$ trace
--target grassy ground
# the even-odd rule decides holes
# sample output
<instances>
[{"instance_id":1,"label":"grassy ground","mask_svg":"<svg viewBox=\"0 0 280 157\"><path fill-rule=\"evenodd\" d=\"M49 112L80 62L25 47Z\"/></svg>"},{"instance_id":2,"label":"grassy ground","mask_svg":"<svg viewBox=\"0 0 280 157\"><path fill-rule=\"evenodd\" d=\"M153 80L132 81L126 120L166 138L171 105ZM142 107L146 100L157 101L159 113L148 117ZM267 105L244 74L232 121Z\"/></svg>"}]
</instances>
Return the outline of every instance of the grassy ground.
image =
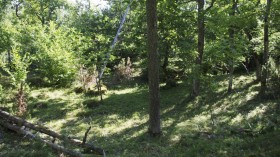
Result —
<instances>
[{"instance_id":1,"label":"grassy ground","mask_svg":"<svg viewBox=\"0 0 280 157\"><path fill-rule=\"evenodd\" d=\"M253 76L236 76L233 94L226 94L226 77L221 76L210 81L216 82L216 84L204 83L201 96L193 100L188 98L190 89L189 81L181 82L178 87L161 90L161 99L162 127L163 135L159 138L152 138L147 134L148 106L148 90L146 85L138 84L116 86L109 88L101 104L98 97L88 96L74 93L72 89L54 89L48 88L32 89L29 95L28 104L28 112L27 119L32 122L40 123L60 133L82 139L87 128L92 125L88 141L106 150L108 156L146 157L201 156L213 157L220 156L231 156L235 157L244 156L280 156L280 134L279 127L280 113L279 115L280 107L279 100L265 100L259 99L257 95L259 87L253 80ZM15 134L0 128L0 156L7 157L12 156L16 157L21 156L29 157L46 156L58 156L58 154L46 146ZM11 101L6 100L4 106L11 105Z\"/></svg>"}]
</instances>

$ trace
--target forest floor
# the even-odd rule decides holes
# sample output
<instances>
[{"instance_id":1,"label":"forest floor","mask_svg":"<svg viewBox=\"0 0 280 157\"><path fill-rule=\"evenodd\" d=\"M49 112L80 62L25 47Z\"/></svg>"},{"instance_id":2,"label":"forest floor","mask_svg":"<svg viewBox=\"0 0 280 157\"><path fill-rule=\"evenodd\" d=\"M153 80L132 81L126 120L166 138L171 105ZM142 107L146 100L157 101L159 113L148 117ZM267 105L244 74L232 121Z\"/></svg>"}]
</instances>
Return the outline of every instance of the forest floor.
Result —
<instances>
[{"instance_id":1,"label":"forest floor","mask_svg":"<svg viewBox=\"0 0 280 157\"><path fill-rule=\"evenodd\" d=\"M190 85L186 81L179 82L178 86L173 88L161 90L161 106L162 136L155 138L150 137L147 133L148 109L148 86L140 83L110 87L104 96L103 102L99 102L99 97L89 96L82 94L77 94L71 89L61 89L47 88L31 89L28 98L28 109L27 120L35 123L39 123L65 135L82 139L88 127L92 127L87 141L106 150L107 157L115 156L136 157L173 157L198 156L207 157L230 156L234 157L249 156L261 156L265 157L270 156L280 156L280 132L279 128L280 116L280 108L279 99L271 99L263 100L257 97L260 84L254 82L253 75L244 76L235 76L234 86L234 90L231 94L227 94L227 88L226 76L220 76L212 80L215 84L206 83L202 85L203 87L201 95L195 99L189 99ZM59 156L57 153L47 146L8 131L0 127L0 157L46 157ZM7 96L3 102L2 107L12 106L12 97Z\"/></svg>"}]
</instances>

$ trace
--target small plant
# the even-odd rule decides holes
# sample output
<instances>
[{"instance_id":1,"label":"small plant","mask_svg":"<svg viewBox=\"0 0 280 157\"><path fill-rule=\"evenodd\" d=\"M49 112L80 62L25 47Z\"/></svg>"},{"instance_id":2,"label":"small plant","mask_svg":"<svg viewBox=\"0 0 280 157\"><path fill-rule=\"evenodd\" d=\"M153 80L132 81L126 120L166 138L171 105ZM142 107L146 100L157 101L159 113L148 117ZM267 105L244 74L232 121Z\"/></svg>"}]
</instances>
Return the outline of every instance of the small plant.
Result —
<instances>
[{"instance_id":1,"label":"small plant","mask_svg":"<svg viewBox=\"0 0 280 157\"><path fill-rule=\"evenodd\" d=\"M4 70L8 73L11 80L12 80L11 84L19 91L15 94L16 105L17 104L18 115L23 116L26 111L27 107L25 91L27 86L26 82L28 71L29 70L27 70L30 64L30 60L27 53L26 52L24 56L21 56L16 48L14 48L11 54L12 56L12 62L10 63L3 63L2 65ZM11 65L6 65L9 64Z\"/></svg>"},{"instance_id":2,"label":"small plant","mask_svg":"<svg viewBox=\"0 0 280 157\"><path fill-rule=\"evenodd\" d=\"M18 115L22 116L23 115L24 115L27 109L26 96L24 90L24 86L22 82L20 85L20 87L16 95L16 99L18 108Z\"/></svg>"},{"instance_id":3,"label":"small plant","mask_svg":"<svg viewBox=\"0 0 280 157\"><path fill-rule=\"evenodd\" d=\"M115 65L115 69L114 78L116 82L122 82L127 81L132 79L132 64L129 57L128 56L127 60L123 59L121 61L116 67Z\"/></svg>"},{"instance_id":4,"label":"small plant","mask_svg":"<svg viewBox=\"0 0 280 157\"><path fill-rule=\"evenodd\" d=\"M80 85L81 83L82 89L79 91L83 90L82 91L86 92L90 90L91 88L97 85L97 82L98 78L97 80L98 75L97 74L96 69L95 67L85 68L83 65L80 69L78 77L79 79Z\"/></svg>"}]
</instances>

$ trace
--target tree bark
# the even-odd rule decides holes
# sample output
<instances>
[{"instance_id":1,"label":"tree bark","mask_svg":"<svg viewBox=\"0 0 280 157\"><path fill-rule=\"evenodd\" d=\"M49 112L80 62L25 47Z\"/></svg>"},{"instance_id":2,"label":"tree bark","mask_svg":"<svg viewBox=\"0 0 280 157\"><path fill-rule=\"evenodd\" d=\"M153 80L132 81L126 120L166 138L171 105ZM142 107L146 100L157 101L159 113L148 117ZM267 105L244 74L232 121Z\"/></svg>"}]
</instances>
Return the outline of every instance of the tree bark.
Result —
<instances>
[{"instance_id":1,"label":"tree bark","mask_svg":"<svg viewBox=\"0 0 280 157\"><path fill-rule=\"evenodd\" d=\"M197 0L198 8L198 18L197 22L198 34L198 39L197 48L198 56L196 57L195 64L194 74L193 83L193 88L191 93L191 97L196 97L199 95L200 89L200 79L202 72L201 68L202 64L204 51L205 39L205 13L210 10L213 6L216 0L212 0L210 6L204 10L205 0Z\"/></svg>"},{"instance_id":2,"label":"tree bark","mask_svg":"<svg viewBox=\"0 0 280 157\"><path fill-rule=\"evenodd\" d=\"M167 72L167 68L169 64L169 48L168 43L165 43L166 45L164 56L164 61L162 67L163 71L165 75L166 80L168 75Z\"/></svg>"},{"instance_id":3,"label":"tree bark","mask_svg":"<svg viewBox=\"0 0 280 157\"><path fill-rule=\"evenodd\" d=\"M234 64L234 60L232 56L230 56L229 59L229 78L228 89L228 93L231 93L233 88L233 80ZM234 26L232 25L230 25L229 30L230 49L231 53L234 53L235 46L234 41L235 43L234 38L235 33ZM231 10L229 14L230 17L234 17L235 15L235 13L237 8L238 0L232 0L232 6Z\"/></svg>"},{"instance_id":4,"label":"tree bark","mask_svg":"<svg viewBox=\"0 0 280 157\"><path fill-rule=\"evenodd\" d=\"M158 44L157 37L157 14L156 16L157 8L157 1L155 0L147 0L146 3L147 25L148 29L147 30L147 40L148 56L148 61L149 93L149 107L150 105L149 114L149 128L148 130L151 135L156 136L161 134L160 112L160 107L159 86L159 55L157 49Z\"/></svg>"},{"instance_id":5,"label":"tree bark","mask_svg":"<svg viewBox=\"0 0 280 157\"><path fill-rule=\"evenodd\" d=\"M8 58L9 70L12 71L12 60L11 53L11 49L8 49Z\"/></svg>"},{"instance_id":6,"label":"tree bark","mask_svg":"<svg viewBox=\"0 0 280 157\"><path fill-rule=\"evenodd\" d=\"M197 47L198 55L195 62L196 65L195 70L195 75L193 81L193 88L191 96L194 97L198 96L199 95L200 81L201 69L203 53L204 53L204 41L205 35L204 10L204 0L197 0L198 8L198 20L197 24L198 30L198 40Z\"/></svg>"},{"instance_id":7,"label":"tree bark","mask_svg":"<svg viewBox=\"0 0 280 157\"><path fill-rule=\"evenodd\" d=\"M265 11L264 22L264 41L263 39L264 45L263 59L262 66L262 72L261 83L260 94L261 96L265 96L265 94L267 86L268 69L267 63L268 65L269 48L269 19L270 11L272 0L267 0L266 13Z\"/></svg>"},{"instance_id":8,"label":"tree bark","mask_svg":"<svg viewBox=\"0 0 280 157\"><path fill-rule=\"evenodd\" d=\"M233 79L234 65L233 59L232 58L229 62L229 78L228 82L229 80L228 85L228 91L226 92L231 93L233 89Z\"/></svg>"}]
</instances>

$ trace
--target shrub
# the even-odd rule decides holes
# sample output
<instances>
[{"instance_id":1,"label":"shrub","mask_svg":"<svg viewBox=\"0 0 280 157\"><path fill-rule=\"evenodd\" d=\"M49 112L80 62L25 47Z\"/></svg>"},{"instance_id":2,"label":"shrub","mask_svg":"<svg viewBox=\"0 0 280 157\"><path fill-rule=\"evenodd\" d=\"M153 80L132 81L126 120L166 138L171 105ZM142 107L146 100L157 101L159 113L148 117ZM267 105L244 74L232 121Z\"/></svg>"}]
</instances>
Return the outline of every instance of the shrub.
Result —
<instances>
[{"instance_id":1,"label":"shrub","mask_svg":"<svg viewBox=\"0 0 280 157\"><path fill-rule=\"evenodd\" d=\"M76 87L75 91L78 93L82 92L80 91L86 92L97 85L97 79L98 75L96 71L96 68L94 67L86 68L82 66L79 71L78 78L79 83L78 87Z\"/></svg>"},{"instance_id":2,"label":"shrub","mask_svg":"<svg viewBox=\"0 0 280 157\"><path fill-rule=\"evenodd\" d=\"M120 63L116 66L115 65L114 77L114 81L118 82L122 82L131 80L132 78L132 64L129 57L128 57L126 62L125 59L122 59Z\"/></svg>"},{"instance_id":3,"label":"shrub","mask_svg":"<svg viewBox=\"0 0 280 157\"><path fill-rule=\"evenodd\" d=\"M57 27L52 21L49 26L41 29L40 31L38 27L35 31L36 33L36 40L34 46L35 51L32 53L35 53L32 64L30 67L31 73L30 77L32 81L32 78L37 78L34 82L36 85L36 80L41 81L46 85L65 86L70 85L75 79L78 70L77 63L78 62L77 55L78 55L77 51L77 46L79 42L77 34L74 30L62 27L57 28Z\"/></svg>"},{"instance_id":4,"label":"shrub","mask_svg":"<svg viewBox=\"0 0 280 157\"><path fill-rule=\"evenodd\" d=\"M18 115L22 116L23 115L25 114L27 108L25 92L27 86L26 82L28 71L29 70L27 70L30 64L28 53L24 53L26 54L23 56L20 55L17 48L12 48L11 54L12 58L13 59L11 63L2 63L2 67L9 75L10 80L11 78L11 83L18 91L15 96L16 104Z\"/></svg>"}]
</instances>

